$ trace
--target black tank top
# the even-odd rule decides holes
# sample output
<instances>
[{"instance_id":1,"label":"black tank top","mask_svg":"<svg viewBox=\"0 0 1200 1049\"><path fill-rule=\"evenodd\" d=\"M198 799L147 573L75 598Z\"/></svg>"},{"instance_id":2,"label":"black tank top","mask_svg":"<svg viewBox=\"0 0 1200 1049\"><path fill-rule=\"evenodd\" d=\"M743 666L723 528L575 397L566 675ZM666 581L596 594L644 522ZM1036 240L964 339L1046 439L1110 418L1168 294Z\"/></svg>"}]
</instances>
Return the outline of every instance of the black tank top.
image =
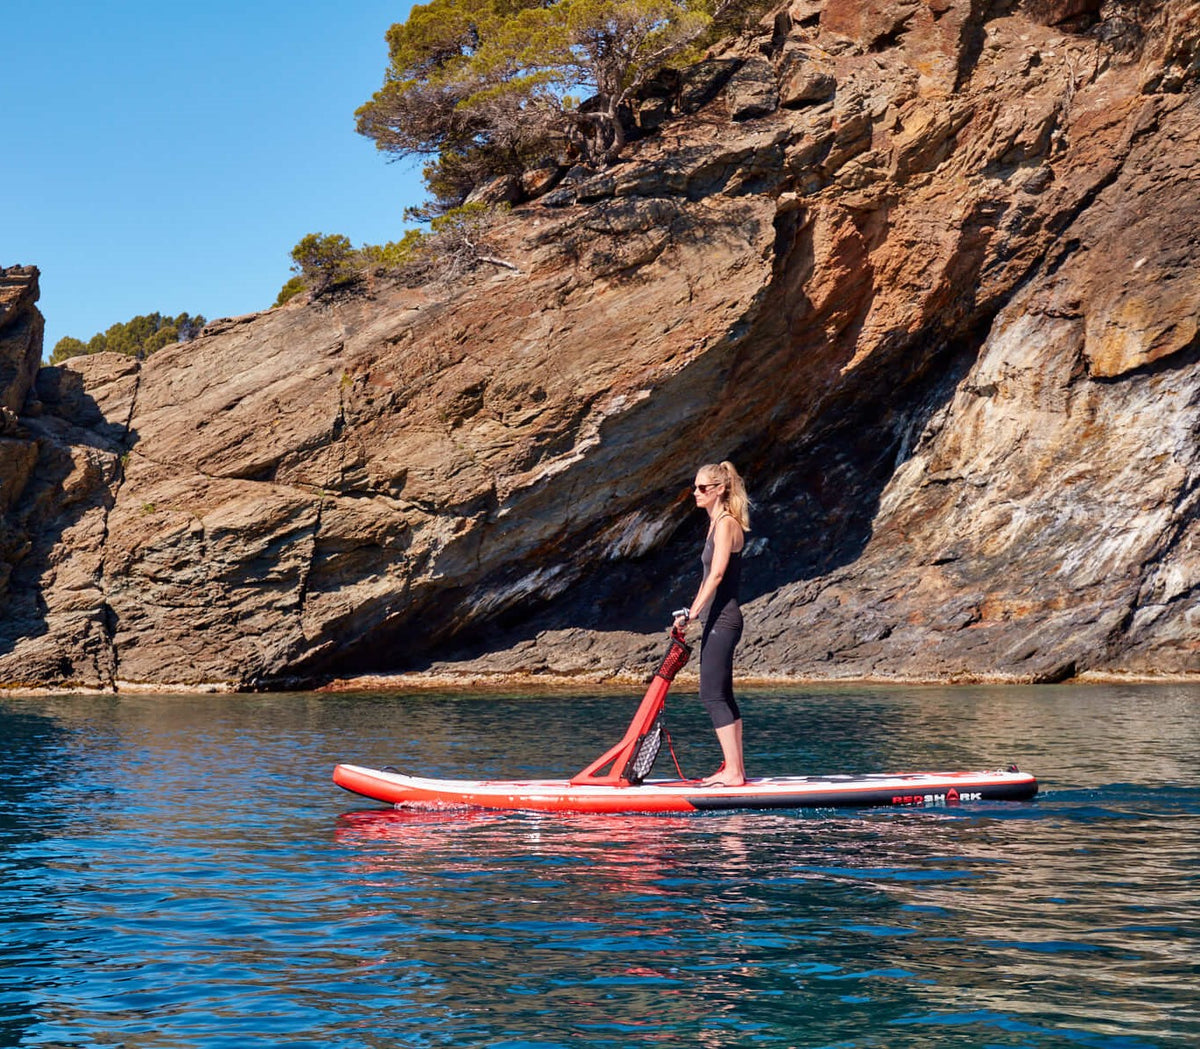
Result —
<instances>
[{"instance_id":1,"label":"black tank top","mask_svg":"<svg viewBox=\"0 0 1200 1049\"><path fill-rule=\"evenodd\" d=\"M742 551L731 552L725 572L708 607L702 613L707 628L708 623L726 622L730 625L741 622L741 614L738 602L742 559ZM714 530L707 537L701 556L703 571L702 584L708 578L714 553Z\"/></svg>"}]
</instances>

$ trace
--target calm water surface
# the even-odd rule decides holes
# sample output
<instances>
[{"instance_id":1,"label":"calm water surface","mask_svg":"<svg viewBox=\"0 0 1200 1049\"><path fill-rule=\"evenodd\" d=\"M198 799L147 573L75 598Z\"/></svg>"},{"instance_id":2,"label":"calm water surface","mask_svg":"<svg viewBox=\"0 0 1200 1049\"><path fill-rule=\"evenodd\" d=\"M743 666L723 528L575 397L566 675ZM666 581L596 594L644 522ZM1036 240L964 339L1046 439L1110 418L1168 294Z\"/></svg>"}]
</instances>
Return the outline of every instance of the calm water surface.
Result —
<instances>
[{"instance_id":1,"label":"calm water surface","mask_svg":"<svg viewBox=\"0 0 1200 1049\"><path fill-rule=\"evenodd\" d=\"M1090 1046L1118 1049L1200 1045L1200 687L1061 687L834 689L749 694L745 707L750 771L766 775L994 766L1015 762L1039 775L1043 792L1036 801L917 811L870 810L620 817L388 811L337 790L328 777L339 759L447 776L561 776L578 770L619 738L639 696L298 695L0 699L0 914L0 1046L290 1047L753 1046L789 1047ZM675 695L667 713L685 773L708 773L719 759L694 696Z\"/></svg>"}]
</instances>

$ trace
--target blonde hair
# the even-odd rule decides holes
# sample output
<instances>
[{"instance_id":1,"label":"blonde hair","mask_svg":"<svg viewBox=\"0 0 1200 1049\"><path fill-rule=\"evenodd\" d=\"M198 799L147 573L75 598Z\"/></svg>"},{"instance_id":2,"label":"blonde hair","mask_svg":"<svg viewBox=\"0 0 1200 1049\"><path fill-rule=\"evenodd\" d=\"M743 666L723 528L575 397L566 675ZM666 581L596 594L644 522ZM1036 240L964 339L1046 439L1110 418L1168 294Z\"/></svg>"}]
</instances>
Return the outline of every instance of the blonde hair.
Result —
<instances>
[{"instance_id":1,"label":"blonde hair","mask_svg":"<svg viewBox=\"0 0 1200 1049\"><path fill-rule=\"evenodd\" d=\"M725 485L724 504L727 511L737 521L744 531L750 531L750 519L749 512L752 504L749 498L742 478L732 463L728 461L723 461L717 464L708 464L701 467L697 474L702 474L714 481Z\"/></svg>"}]
</instances>

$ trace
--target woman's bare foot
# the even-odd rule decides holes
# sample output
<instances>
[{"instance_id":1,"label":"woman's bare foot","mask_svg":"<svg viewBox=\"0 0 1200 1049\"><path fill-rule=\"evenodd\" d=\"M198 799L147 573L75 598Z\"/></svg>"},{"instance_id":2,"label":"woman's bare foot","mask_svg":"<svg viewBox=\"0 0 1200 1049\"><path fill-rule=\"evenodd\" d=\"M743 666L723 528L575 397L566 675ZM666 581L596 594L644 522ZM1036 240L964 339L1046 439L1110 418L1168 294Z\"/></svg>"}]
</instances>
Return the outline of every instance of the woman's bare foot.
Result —
<instances>
[{"instance_id":1,"label":"woman's bare foot","mask_svg":"<svg viewBox=\"0 0 1200 1049\"><path fill-rule=\"evenodd\" d=\"M714 774L702 781L702 785L707 786L719 785L732 787L744 785L745 781L742 735L742 722L740 718L733 723L716 729L716 734L720 743L724 760Z\"/></svg>"},{"instance_id":2,"label":"woman's bare foot","mask_svg":"<svg viewBox=\"0 0 1200 1049\"><path fill-rule=\"evenodd\" d=\"M744 785L746 781L745 776L736 776L722 767L717 772L701 781L701 786L725 786L734 787Z\"/></svg>"}]
</instances>

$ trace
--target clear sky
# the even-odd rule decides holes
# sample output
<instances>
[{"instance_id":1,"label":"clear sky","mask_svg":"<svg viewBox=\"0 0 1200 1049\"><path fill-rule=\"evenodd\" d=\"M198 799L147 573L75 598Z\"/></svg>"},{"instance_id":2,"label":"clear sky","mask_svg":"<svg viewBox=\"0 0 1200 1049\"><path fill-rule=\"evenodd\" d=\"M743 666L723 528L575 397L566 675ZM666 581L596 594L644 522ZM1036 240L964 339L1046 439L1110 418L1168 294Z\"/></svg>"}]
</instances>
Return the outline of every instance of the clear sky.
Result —
<instances>
[{"instance_id":1,"label":"clear sky","mask_svg":"<svg viewBox=\"0 0 1200 1049\"><path fill-rule=\"evenodd\" d=\"M354 111L381 85L387 61L385 30L408 16L408 0L205 0L199 4L153 0L8 0L2 17L0 179L0 265L33 264L41 269L41 309L46 318L45 357L64 334L85 340L114 323L152 312L232 316L269 307L290 273L290 250L306 232L343 233L356 244L397 239L404 229L403 210L424 198L419 162L392 162L354 130Z\"/></svg>"}]
</instances>

